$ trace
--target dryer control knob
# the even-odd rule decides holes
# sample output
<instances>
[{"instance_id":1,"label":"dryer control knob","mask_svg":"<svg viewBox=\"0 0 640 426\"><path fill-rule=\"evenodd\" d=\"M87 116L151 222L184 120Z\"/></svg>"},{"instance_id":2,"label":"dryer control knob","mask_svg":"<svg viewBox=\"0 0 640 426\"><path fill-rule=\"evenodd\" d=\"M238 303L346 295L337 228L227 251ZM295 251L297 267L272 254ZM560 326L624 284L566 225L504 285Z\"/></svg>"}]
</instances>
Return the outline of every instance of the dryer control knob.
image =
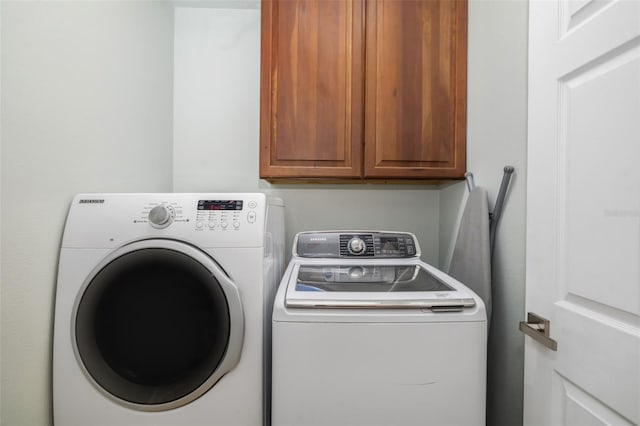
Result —
<instances>
[{"instance_id":1,"label":"dryer control knob","mask_svg":"<svg viewBox=\"0 0 640 426\"><path fill-rule=\"evenodd\" d=\"M357 237L352 237L349 241L347 246L348 250L351 254L358 255L362 254L365 252L366 248L366 244L361 238Z\"/></svg>"},{"instance_id":2,"label":"dryer control knob","mask_svg":"<svg viewBox=\"0 0 640 426\"><path fill-rule=\"evenodd\" d=\"M158 228L160 229L168 227L172 222L175 216L175 211L171 206L163 205L159 205L152 208L148 216L150 223L154 228Z\"/></svg>"}]
</instances>

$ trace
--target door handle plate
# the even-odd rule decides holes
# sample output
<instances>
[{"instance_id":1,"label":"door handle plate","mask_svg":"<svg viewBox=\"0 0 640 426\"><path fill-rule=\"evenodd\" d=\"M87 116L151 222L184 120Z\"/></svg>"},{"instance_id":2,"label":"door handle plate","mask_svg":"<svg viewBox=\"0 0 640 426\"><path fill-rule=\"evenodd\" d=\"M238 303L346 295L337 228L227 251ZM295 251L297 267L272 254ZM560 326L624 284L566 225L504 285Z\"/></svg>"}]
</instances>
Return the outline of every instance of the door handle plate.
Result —
<instances>
[{"instance_id":1,"label":"door handle plate","mask_svg":"<svg viewBox=\"0 0 640 426\"><path fill-rule=\"evenodd\" d=\"M546 347L554 351L557 351L557 341L551 338L550 337L550 321L534 313L529 312L527 316L527 322L523 321L519 323L519 330L521 331Z\"/></svg>"}]
</instances>

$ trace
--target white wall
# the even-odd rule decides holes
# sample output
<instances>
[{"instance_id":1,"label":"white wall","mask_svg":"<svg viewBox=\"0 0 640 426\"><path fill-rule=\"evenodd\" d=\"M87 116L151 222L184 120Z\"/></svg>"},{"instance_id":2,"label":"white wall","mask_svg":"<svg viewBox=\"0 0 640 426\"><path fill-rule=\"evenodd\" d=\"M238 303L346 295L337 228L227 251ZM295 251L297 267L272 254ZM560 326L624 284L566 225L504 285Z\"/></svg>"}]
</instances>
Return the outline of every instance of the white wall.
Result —
<instances>
[{"instance_id":1,"label":"white wall","mask_svg":"<svg viewBox=\"0 0 640 426\"><path fill-rule=\"evenodd\" d=\"M259 9L188 8L178 6L175 10L174 115L174 190L186 192L220 190L235 191L256 190L258 182L258 166L259 100L260 16Z\"/></svg>"},{"instance_id":2,"label":"white wall","mask_svg":"<svg viewBox=\"0 0 640 426\"><path fill-rule=\"evenodd\" d=\"M527 121L527 66L528 2L521 0L471 0L469 5L468 66L468 128L467 169L474 174L476 185L488 188L491 210L496 198L505 164L516 168L496 236L496 243L492 268L493 310L492 327L489 339L488 368L488 401L487 424L494 426L510 426L522 423L524 339L518 328L518 322L524 318L525 254L526 151ZM466 185L462 182L443 189L441 193L441 217L459 217L459 201L466 199ZM448 220L441 221L441 266L447 267L455 229Z\"/></svg>"},{"instance_id":3,"label":"white wall","mask_svg":"<svg viewBox=\"0 0 640 426\"><path fill-rule=\"evenodd\" d=\"M173 9L164 2L20 2L2 1L1 6L1 115L1 192L2 198L1 239L1 411L0 424L15 426L39 426L51 424L51 362L52 314L59 243L69 201L75 192L170 191L172 182L171 132L172 118Z\"/></svg>"},{"instance_id":4,"label":"white wall","mask_svg":"<svg viewBox=\"0 0 640 426\"><path fill-rule=\"evenodd\" d=\"M258 170L259 143L260 12L257 3L252 9L242 2L238 8L231 9L228 2L218 9L215 3L206 8L177 7L175 14L174 157L174 190L187 192L204 191L262 191L281 196L286 202L287 254L296 232L315 229L366 229L405 230L416 234L422 246L424 260L438 264L439 218L439 196L437 188L430 186L338 185L272 185L259 179Z\"/></svg>"}]
</instances>

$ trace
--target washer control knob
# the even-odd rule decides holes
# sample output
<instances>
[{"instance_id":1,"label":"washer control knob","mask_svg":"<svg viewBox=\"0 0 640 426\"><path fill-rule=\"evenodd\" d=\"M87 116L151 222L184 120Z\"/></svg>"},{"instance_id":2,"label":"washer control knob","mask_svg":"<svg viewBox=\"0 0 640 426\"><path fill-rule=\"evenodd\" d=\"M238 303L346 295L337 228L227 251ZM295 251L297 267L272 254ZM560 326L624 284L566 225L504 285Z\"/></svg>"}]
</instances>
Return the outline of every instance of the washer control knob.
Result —
<instances>
[{"instance_id":1,"label":"washer control knob","mask_svg":"<svg viewBox=\"0 0 640 426\"><path fill-rule=\"evenodd\" d=\"M175 216L175 212L172 206L165 205L157 205L151 209L148 216L151 226L160 229L168 227L172 222Z\"/></svg>"},{"instance_id":2,"label":"washer control knob","mask_svg":"<svg viewBox=\"0 0 640 426\"><path fill-rule=\"evenodd\" d=\"M354 237L349 240L347 247L349 252L350 253L354 255L359 255L363 254L366 250L366 244L361 238L357 237Z\"/></svg>"}]
</instances>

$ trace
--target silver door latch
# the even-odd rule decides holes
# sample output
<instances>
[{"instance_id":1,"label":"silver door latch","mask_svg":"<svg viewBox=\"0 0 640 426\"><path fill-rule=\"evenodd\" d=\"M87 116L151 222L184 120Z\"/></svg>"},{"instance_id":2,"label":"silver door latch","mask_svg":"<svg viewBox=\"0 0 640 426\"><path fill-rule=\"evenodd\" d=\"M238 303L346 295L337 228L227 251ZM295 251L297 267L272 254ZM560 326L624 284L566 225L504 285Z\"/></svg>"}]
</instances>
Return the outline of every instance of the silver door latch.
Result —
<instances>
[{"instance_id":1,"label":"silver door latch","mask_svg":"<svg viewBox=\"0 0 640 426\"><path fill-rule=\"evenodd\" d=\"M527 318L526 322L523 321L519 323L519 330L526 334L553 351L557 351L557 341L551 338L550 337L550 321L536 314L529 312Z\"/></svg>"}]
</instances>

